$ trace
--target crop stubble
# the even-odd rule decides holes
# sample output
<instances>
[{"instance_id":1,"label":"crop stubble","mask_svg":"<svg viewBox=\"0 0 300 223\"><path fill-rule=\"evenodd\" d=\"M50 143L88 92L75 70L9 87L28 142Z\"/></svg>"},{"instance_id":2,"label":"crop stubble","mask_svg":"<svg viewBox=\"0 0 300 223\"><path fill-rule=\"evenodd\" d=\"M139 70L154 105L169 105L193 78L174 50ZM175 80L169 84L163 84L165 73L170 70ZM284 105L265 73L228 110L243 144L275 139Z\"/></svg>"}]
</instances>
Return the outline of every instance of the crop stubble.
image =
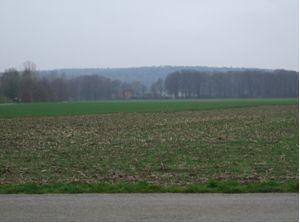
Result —
<instances>
[{"instance_id":1,"label":"crop stubble","mask_svg":"<svg viewBox=\"0 0 300 223\"><path fill-rule=\"evenodd\" d=\"M62 183L77 182L86 183L109 182L128 182L145 181L162 185L184 185L207 182L209 180L236 180L242 183L273 180L281 182L298 179L298 107L293 105L287 106L268 106L202 111L143 113L120 113L83 116L27 117L4 119L0 119L0 184L45 183Z\"/></svg>"}]
</instances>

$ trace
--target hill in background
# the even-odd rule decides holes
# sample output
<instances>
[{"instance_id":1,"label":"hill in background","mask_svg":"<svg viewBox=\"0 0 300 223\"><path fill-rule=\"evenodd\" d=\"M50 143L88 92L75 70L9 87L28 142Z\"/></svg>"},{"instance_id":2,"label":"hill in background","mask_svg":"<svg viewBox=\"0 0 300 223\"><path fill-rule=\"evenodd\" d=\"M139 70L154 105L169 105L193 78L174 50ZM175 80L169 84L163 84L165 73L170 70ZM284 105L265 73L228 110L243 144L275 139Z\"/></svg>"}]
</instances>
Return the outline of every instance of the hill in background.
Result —
<instances>
[{"instance_id":1,"label":"hill in background","mask_svg":"<svg viewBox=\"0 0 300 223\"><path fill-rule=\"evenodd\" d=\"M221 67L195 66L150 66L148 67L142 67L120 68L69 68L65 69L45 70L39 71L40 75L56 74L60 75L63 74L67 77L74 77L84 75L95 75L93 74L100 75L112 79L117 79L123 82L129 82L138 81L145 85L146 87L150 87L152 83L156 81L160 78L165 79L168 74L178 71L183 70L192 70L210 72L221 72L234 71L257 70L261 70L263 69L251 68L243 68Z\"/></svg>"}]
</instances>

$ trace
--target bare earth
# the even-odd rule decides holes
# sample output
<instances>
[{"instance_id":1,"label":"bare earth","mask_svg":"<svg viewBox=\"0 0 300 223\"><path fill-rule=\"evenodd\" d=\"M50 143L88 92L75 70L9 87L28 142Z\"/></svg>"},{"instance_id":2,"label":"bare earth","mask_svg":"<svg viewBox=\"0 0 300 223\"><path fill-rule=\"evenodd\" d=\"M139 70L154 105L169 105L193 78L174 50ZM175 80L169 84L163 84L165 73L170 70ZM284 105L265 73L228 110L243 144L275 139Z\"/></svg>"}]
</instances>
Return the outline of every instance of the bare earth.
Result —
<instances>
[{"instance_id":1,"label":"bare earth","mask_svg":"<svg viewBox=\"0 0 300 223\"><path fill-rule=\"evenodd\" d=\"M263 194L258 194L71 194L31 195L0 195L0 221L298 221L299 197L298 193L271 193Z\"/></svg>"}]
</instances>

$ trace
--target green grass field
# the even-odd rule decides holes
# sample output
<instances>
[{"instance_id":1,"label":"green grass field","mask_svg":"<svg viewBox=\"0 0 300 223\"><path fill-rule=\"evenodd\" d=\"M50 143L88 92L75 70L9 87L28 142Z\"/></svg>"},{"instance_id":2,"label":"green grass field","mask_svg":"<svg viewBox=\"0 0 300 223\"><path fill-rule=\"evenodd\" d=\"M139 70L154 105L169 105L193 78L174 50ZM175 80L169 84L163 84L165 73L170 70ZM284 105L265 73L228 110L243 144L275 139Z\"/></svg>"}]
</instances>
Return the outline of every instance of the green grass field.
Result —
<instances>
[{"instance_id":1,"label":"green grass field","mask_svg":"<svg viewBox=\"0 0 300 223\"><path fill-rule=\"evenodd\" d=\"M98 192L298 192L298 99L261 99L235 100L226 100L150 101L51 103L0 105L0 193L61 193Z\"/></svg>"},{"instance_id":2,"label":"green grass field","mask_svg":"<svg viewBox=\"0 0 300 223\"><path fill-rule=\"evenodd\" d=\"M173 112L193 110L222 109L226 108L243 107L265 105L289 105L298 103L298 99L204 99L202 100L139 100L117 101L86 102L71 102L49 103L0 104L0 118L6 118L24 116L57 116L82 115L105 114L121 112Z\"/></svg>"}]
</instances>

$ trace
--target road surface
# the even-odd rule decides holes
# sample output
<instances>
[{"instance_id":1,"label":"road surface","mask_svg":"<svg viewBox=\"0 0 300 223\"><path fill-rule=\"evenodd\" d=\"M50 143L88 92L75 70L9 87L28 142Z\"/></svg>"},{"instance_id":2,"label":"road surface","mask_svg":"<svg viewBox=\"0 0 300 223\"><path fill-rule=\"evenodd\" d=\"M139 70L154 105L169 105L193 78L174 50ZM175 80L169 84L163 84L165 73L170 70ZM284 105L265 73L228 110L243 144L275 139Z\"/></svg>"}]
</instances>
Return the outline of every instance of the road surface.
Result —
<instances>
[{"instance_id":1,"label":"road surface","mask_svg":"<svg viewBox=\"0 0 300 223\"><path fill-rule=\"evenodd\" d=\"M59 194L37 195L0 195L0 221L298 221L299 196L295 193L237 194L170 194L167 193L163 194Z\"/></svg>"}]
</instances>

